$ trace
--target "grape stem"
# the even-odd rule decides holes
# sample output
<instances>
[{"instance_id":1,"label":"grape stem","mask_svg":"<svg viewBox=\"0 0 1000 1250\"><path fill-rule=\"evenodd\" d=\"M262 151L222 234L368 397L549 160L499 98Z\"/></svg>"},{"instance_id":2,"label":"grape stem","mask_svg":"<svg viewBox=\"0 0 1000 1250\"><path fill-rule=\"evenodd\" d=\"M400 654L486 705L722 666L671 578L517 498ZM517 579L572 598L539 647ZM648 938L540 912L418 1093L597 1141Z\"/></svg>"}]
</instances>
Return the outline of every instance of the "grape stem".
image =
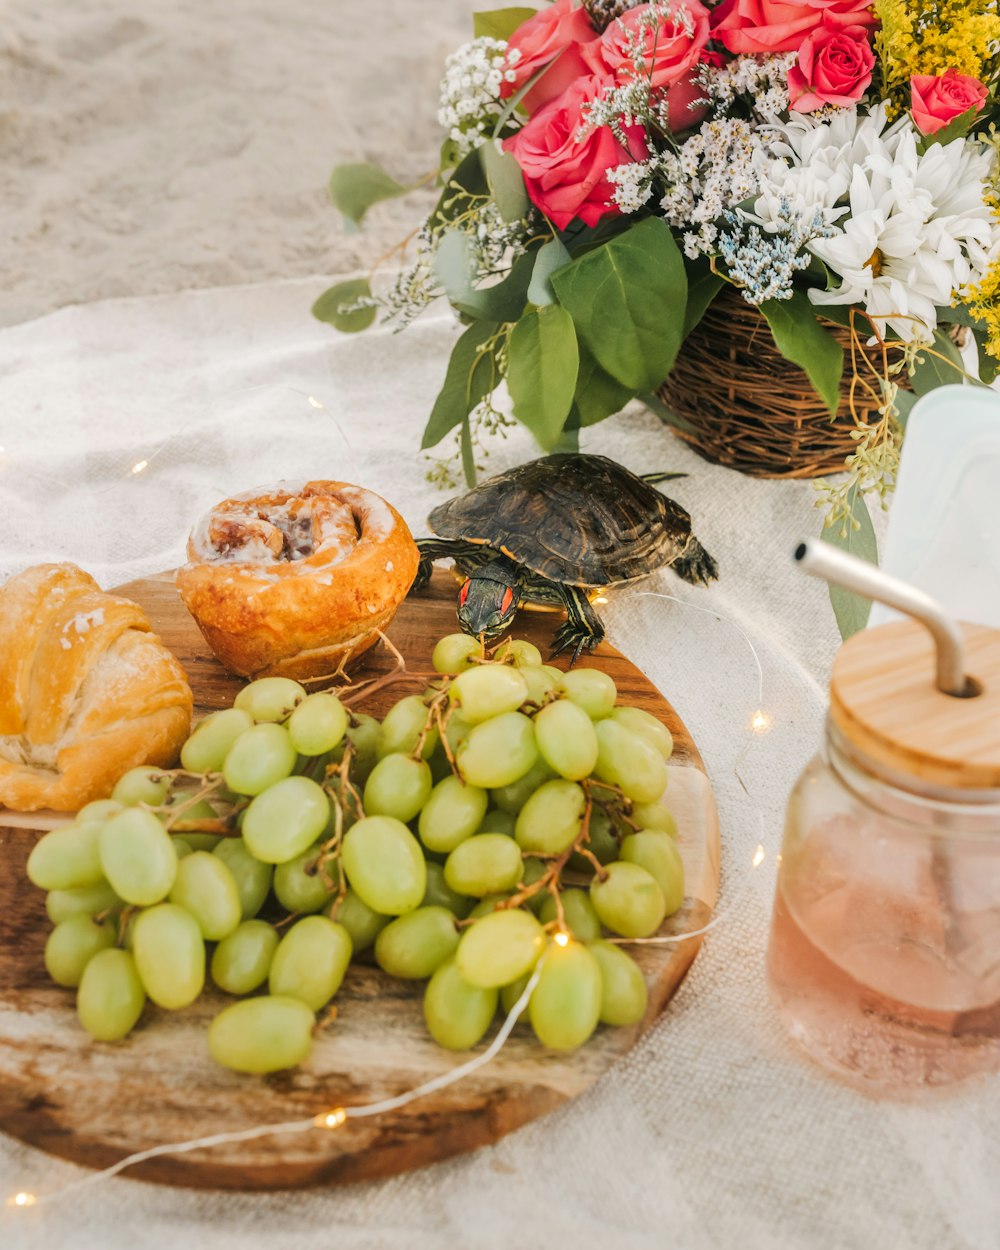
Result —
<instances>
[{"instance_id":1,"label":"grape stem","mask_svg":"<svg viewBox=\"0 0 1000 1250\"><path fill-rule=\"evenodd\" d=\"M339 862L341 853L344 830L345 794L352 798L358 819L363 818L364 812L360 794L350 779L350 766L355 751L348 739L341 760L337 765L329 765L325 771L328 778L332 772L339 781L339 789L325 783L323 787L333 805L334 829L331 837L320 849L320 853L316 861L316 870L323 873L324 885L328 882L331 892L335 887L332 879L325 871L326 865L332 861L337 864L337 897L331 905L329 915L334 920L346 895L347 883L343 869Z\"/></svg>"},{"instance_id":2,"label":"grape stem","mask_svg":"<svg viewBox=\"0 0 1000 1250\"><path fill-rule=\"evenodd\" d=\"M406 661L402 654L383 631L377 630L377 634L382 643L395 657L395 667L379 677L374 678L353 689L350 694L341 696L341 702L348 708L378 690L402 680L411 680L411 675L407 673Z\"/></svg>"}]
</instances>

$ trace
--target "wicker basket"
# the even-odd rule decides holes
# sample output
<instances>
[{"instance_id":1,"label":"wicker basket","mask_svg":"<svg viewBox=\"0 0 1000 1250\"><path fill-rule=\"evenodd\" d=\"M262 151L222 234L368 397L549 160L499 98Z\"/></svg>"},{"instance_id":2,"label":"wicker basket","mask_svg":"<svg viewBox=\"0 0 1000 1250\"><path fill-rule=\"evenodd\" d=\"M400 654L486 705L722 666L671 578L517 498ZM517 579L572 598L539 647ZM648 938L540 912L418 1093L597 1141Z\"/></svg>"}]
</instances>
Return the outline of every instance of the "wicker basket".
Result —
<instances>
[{"instance_id":1,"label":"wicker basket","mask_svg":"<svg viewBox=\"0 0 1000 1250\"><path fill-rule=\"evenodd\" d=\"M658 393L663 402L684 423L673 431L709 460L757 477L780 478L815 477L843 469L844 460L854 444L850 432L856 428L848 404L849 373L842 384L840 409L834 420L812 387L806 373L780 355L762 315L731 288L724 289L683 344L673 370ZM850 330L830 323L824 323L845 349L845 363L850 361ZM859 387L855 400L859 414L867 417L874 409L866 405L868 395ZM873 363L881 369L880 350L871 348Z\"/></svg>"}]
</instances>

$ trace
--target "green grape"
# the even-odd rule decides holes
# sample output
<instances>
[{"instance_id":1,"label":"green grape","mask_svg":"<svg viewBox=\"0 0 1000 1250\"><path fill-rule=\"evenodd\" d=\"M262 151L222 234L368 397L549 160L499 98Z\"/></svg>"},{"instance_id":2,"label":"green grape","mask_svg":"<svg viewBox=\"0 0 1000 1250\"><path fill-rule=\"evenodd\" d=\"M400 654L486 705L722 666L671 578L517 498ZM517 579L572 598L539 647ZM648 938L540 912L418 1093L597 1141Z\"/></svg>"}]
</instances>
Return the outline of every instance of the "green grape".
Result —
<instances>
[{"instance_id":1,"label":"green grape","mask_svg":"<svg viewBox=\"0 0 1000 1250\"><path fill-rule=\"evenodd\" d=\"M82 973L77 994L77 1011L81 1024L91 1036L100 1041L117 1041L127 1036L141 1015L145 1002L145 993L132 955L124 950L109 948L97 952L88 962Z\"/></svg>"},{"instance_id":2,"label":"green grape","mask_svg":"<svg viewBox=\"0 0 1000 1250\"><path fill-rule=\"evenodd\" d=\"M171 840L178 863L183 859L193 854L193 849L189 843L185 838L178 836L172 836Z\"/></svg>"},{"instance_id":3,"label":"green grape","mask_svg":"<svg viewBox=\"0 0 1000 1250\"><path fill-rule=\"evenodd\" d=\"M639 865L651 875L659 886L665 900L666 916L673 915L683 904L685 893L685 880L683 860L674 840L665 832L644 830L624 838L621 848L621 860Z\"/></svg>"},{"instance_id":4,"label":"green grape","mask_svg":"<svg viewBox=\"0 0 1000 1250\"><path fill-rule=\"evenodd\" d=\"M493 914L496 910L498 904L513 896L514 890L504 892L486 895L470 911L467 918L471 920L478 920L485 916Z\"/></svg>"},{"instance_id":5,"label":"green grape","mask_svg":"<svg viewBox=\"0 0 1000 1250\"><path fill-rule=\"evenodd\" d=\"M530 886L544 876L548 868L548 864L543 860L529 857L524 860L523 875L519 886ZM538 891L527 899L524 905L535 915L539 915L549 894L547 888Z\"/></svg>"},{"instance_id":6,"label":"green grape","mask_svg":"<svg viewBox=\"0 0 1000 1250\"><path fill-rule=\"evenodd\" d=\"M601 864L607 864L619 858L619 842L615 834L611 819L606 812L594 805L591 810L588 832L587 848ZM582 854L574 852L569 861L569 866L577 871L588 873L593 872L593 864Z\"/></svg>"},{"instance_id":7,"label":"green grape","mask_svg":"<svg viewBox=\"0 0 1000 1250\"><path fill-rule=\"evenodd\" d=\"M529 701L540 705L555 691L559 689L558 681L549 675L545 665L521 667L519 670L527 685Z\"/></svg>"},{"instance_id":8,"label":"green grape","mask_svg":"<svg viewBox=\"0 0 1000 1250\"><path fill-rule=\"evenodd\" d=\"M428 722L429 710L422 696L414 695L401 699L387 713L379 730L376 746L376 753L379 760L390 754L411 755ZM421 758L428 759L436 746L439 735L436 728L432 728L426 735Z\"/></svg>"},{"instance_id":9,"label":"green grape","mask_svg":"<svg viewBox=\"0 0 1000 1250\"><path fill-rule=\"evenodd\" d=\"M282 779L254 798L245 812L242 827L243 840L253 856L266 863L276 864L289 861L312 845L324 831L330 816L330 804L321 786L307 777L295 776Z\"/></svg>"},{"instance_id":10,"label":"green grape","mask_svg":"<svg viewBox=\"0 0 1000 1250\"><path fill-rule=\"evenodd\" d=\"M464 1050L475 1046L487 1031L496 1011L498 996L497 989L477 987L466 982L458 970L456 957L451 957L439 966L428 983L424 997L424 1017L429 1033L439 1045L452 1050Z\"/></svg>"},{"instance_id":11,"label":"green grape","mask_svg":"<svg viewBox=\"0 0 1000 1250\"><path fill-rule=\"evenodd\" d=\"M344 926L324 916L311 915L295 923L281 939L272 959L268 981L269 992L273 995L299 999L316 1012L334 997L342 982L353 952L352 939Z\"/></svg>"},{"instance_id":12,"label":"green grape","mask_svg":"<svg viewBox=\"0 0 1000 1250\"><path fill-rule=\"evenodd\" d=\"M319 692L306 696L291 714L287 727L293 745L300 754L307 756L317 756L333 750L343 741L348 725L347 711L333 693Z\"/></svg>"},{"instance_id":13,"label":"green grape","mask_svg":"<svg viewBox=\"0 0 1000 1250\"><path fill-rule=\"evenodd\" d=\"M503 1015L508 1016L523 993L531 976L530 972L525 974L500 989L500 1004ZM525 1010L519 1018L518 1025L523 1027L527 1022L527 1014Z\"/></svg>"},{"instance_id":14,"label":"green grape","mask_svg":"<svg viewBox=\"0 0 1000 1250\"><path fill-rule=\"evenodd\" d=\"M442 637L435 646L432 655L432 665L435 671L442 674L460 673L470 667L470 657L482 655L479 641L463 633L454 633Z\"/></svg>"},{"instance_id":15,"label":"green grape","mask_svg":"<svg viewBox=\"0 0 1000 1250\"><path fill-rule=\"evenodd\" d=\"M29 856L26 869L29 880L43 890L62 890L95 885L105 879L100 856L100 836L105 823L95 820L84 823L74 823L51 830L36 843Z\"/></svg>"},{"instance_id":16,"label":"green grape","mask_svg":"<svg viewBox=\"0 0 1000 1250\"><path fill-rule=\"evenodd\" d=\"M449 692L449 697L453 705L460 709L463 719L471 725L476 725L507 712L515 712L528 698L528 689L525 680L517 670L510 666L489 664L474 667L460 674L452 683Z\"/></svg>"},{"instance_id":17,"label":"green grape","mask_svg":"<svg viewBox=\"0 0 1000 1250\"><path fill-rule=\"evenodd\" d=\"M561 891L560 896L565 919L565 926L573 937L582 942L590 942L601 937L601 922L587 893L580 889L572 888ZM538 916L542 924L547 925L557 920L558 914L555 899L551 894L547 894Z\"/></svg>"},{"instance_id":18,"label":"green grape","mask_svg":"<svg viewBox=\"0 0 1000 1250\"><path fill-rule=\"evenodd\" d=\"M515 835L518 844L523 850L551 854L560 854L569 848L580 833L583 814L586 806L586 799L582 788L574 782L562 779L557 779L543 783L525 803L517 817Z\"/></svg>"},{"instance_id":19,"label":"green grape","mask_svg":"<svg viewBox=\"0 0 1000 1250\"><path fill-rule=\"evenodd\" d=\"M75 915L94 916L107 911L117 912L126 905L105 880L94 885L72 889L49 891L46 900L46 911L51 922L57 925Z\"/></svg>"},{"instance_id":20,"label":"green grape","mask_svg":"<svg viewBox=\"0 0 1000 1250\"><path fill-rule=\"evenodd\" d=\"M163 803L169 791L172 778L161 769L149 766L132 768L122 776L112 791L111 800L117 802L126 807L136 806L142 804L155 807Z\"/></svg>"},{"instance_id":21,"label":"green grape","mask_svg":"<svg viewBox=\"0 0 1000 1250\"><path fill-rule=\"evenodd\" d=\"M363 713L351 711L349 715L349 723L344 743L349 743L352 748L351 774L358 784L363 784L377 760L377 744L380 728L379 722L373 717ZM338 763L343 756L343 745L333 750L333 759Z\"/></svg>"},{"instance_id":22,"label":"green grape","mask_svg":"<svg viewBox=\"0 0 1000 1250\"><path fill-rule=\"evenodd\" d=\"M256 796L292 774L297 762L297 753L286 729L276 724L262 723L244 732L235 742L226 756L222 770L226 785L237 794Z\"/></svg>"},{"instance_id":23,"label":"green grape","mask_svg":"<svg viewBox=\"0 0 1000 1250\"><path fill-rule=\"evenodd\" d=\"M78 914L67 919L52 930L46 943L44 955L45 966L51 978L59 985L70 987L78 986L87 963L98 951L114 946L116 934L116 924L106 921L98 925L90 916Z\"/></svg>"},{"instance_id":24,"label":"green grape","mask_svg":"<svg viewBox=\"0 0 1000 1250\"><path fill-rule=\"evenodd\" d=\"M464 931L454 958L461 976L472 985L498 988L516 979L533 968L545 946L545 934L538 920L530 912L518 909L507 909L487 915Z\"/></svg>"},{"instance_id":25,"label":"green grape","mask_svg":"<svg viewBox=\"0 0 1000 1250\"><path fill-rule=\"evenodd\" d=\"M112 799L100 799L89 802L77 812L75 820L80 824L91 821L104 821L117 814L122 810L124 805Z\"/></svg>"},{"instance_id":26,"label":"green grape","mask_svg":"<svg viewBox=\"0 0 1000 1250\"><path fill-rule=\"evenodd\" d=\"M336 919L348 932L355 952L359 953L373 946L379 932L390 922L391 917L376 912L365 903L352 889L348 889L336 910Z\"/></svg>"},{"instance_id":27,"label":"green grape","mask_svg":"<svg viewBox=\"0 0 1000 1250\"><path fill-rule=\"evenodd\" d=\"M181 906L193 916L206 940L218 941L234 930L240 922L242 914L240 894L233 874L222 859L208 852L201 851L190 854L179 862L175 881L169 896L170 902Z\"/></svg>"},{"instance_id":28,"label":"green grape","mask_svg":"<svg viewBox=\"0 0 1000 1250\"><path fill-rule=\"evenodd\" d=\"M504 834L479 834L463 842L448 856L444 866L445 882L457 893L480 898L488 894L498 893L517 885L522 876L522 859L520 850L514 840Z\"/></svg>"},{"instance_id":29,"label":"green grape","mask_svg":"<svg viewBox=\"0 0 1000 1250\"><path fill-rule=\"evenodd\" d=\"M274 872L273 885L274 893L280 904L290 912L304 914L315 913L329 904L337 887L339 877L336 861L331 861L319 869L318 861L322 853L322 843L316 842L293 859L277 865Z\"/></svg>"},{"instance_id":30,"label":"green grape","mask_svg":"<svg viewBox=\"0 0 1000 1250\"><path fill-rule=\"evenodd\" d=\"M522 669L526 667L540 667L542 663L542 655L538 648L527 640L513 639L504 642L494 653L492 658L496 661L506 661L510 656L515 667Z\"/></svg>"},{"instance_id":31,"label":"green grape","mask_svg":"<svg viewBox=\"0 0 1000 1250\"><path fill-rule=\"evenodd\" d=\"M194 851L205 851L212 852L222 840L220 835L201 833L189 833L183 835L184 842Z\"/></svg>"},{"instance_id":32,"label":"green grape","mask_svg":"<svg viewBox=\"0 0 1000 1250\"><path fill-rule=\"evenodd\" d=\"M247 920L257 915L270 890L274 871L271 864L261 862L253 856L242 838L228 837L222 839L211 853L217 857L228 867L235 881L240 898L242 919Z\"/></svg>"},{"instance_id":33,"label":"green grape","mask_svg":"<svg viewBox=\"0 0 1000 1250\"><path fill-rule=\"evenodd\" d=\"M314 1014L302 1001L292 998L262 996L243 1000L229 1005L213 1019L208 1032L208 1048L213 1059L222 1066L239 1072L263 1074L294 1067L308 1056L312 1043L312 1032L315 1022Z\"/></svg>"},{"instance_id":34,"label":"green grape","mask_svg":"<svg viewBox=\"0 0 1000 1250\"><path fill-rule=\"evenodd\" d=\"M445 880L443 865L431 861L426 864L427 883L421 907L433 906L447 908L458 920L466 917L473 906L471 898L461 895L450 888Z\"/></svg>"},{"instance_id":35,"label":"green grape","mask_svg":"<svg viewBox=\"0 0 1000 1250\"><path fill-rule=\"evenodd\" d=\"M657 748L645 738L635 734L612 718L597 722L596 730L599 744L598 760L593 771L598 778L621 788L627 797L637 802L650 803L660 798L667 784L667 767Z\"/></svg>"},{"instance_id":36,"label":"green grape","mask_svg":"<svg viewBox=\"0 0 1000 1250\"><path fill-rule=\"evenodd\" d=\"M476 833L486 815L488 796L485 790L463 783L460 778L449 774L434 787L420 812L418 828L421 840L428 849L439 852L450 852L461 842Z\"/></svg>"},{"instance_id":37,"label":"green grape","mask_svg":"<svg viewBox=\"0 0 1000 1250\"><path fill-rule=\"evenodd\" d=\"M599 965L602 979L602 989L600 1015L601 1022L612 1026L624 1026L636 1023L645 1015L648 998L648 991L641 971L633 958L620 947L604 940L589 943L589 949Z\"/></svg>"},{"instance_id":38,"label":"green grape","mask_svg":"<svg viewBox=\"0 0 1000 1250\"><path fill-rule=\"evenodd\" d=\"M162 903L141 912L135 919L132 946L137 971L147 994L157 1005L169 1009L177 1009L187 1006L197 998L204 985L206 956L204 941L197 920L184 908L172 903Z\"/></svg>"},{"instance_id":39,"label":"green grape","mask_svg":"<svg viewBox=\"0 0 1000 1250\"><path fill-rule=\"evenodd\" d=\"M243 922L218 943L211 960L211 976L216 985L226 992L238 995L248 994L264 983L268 976L273 956L279 942L279 936L271 925L262 920L252 919Z\"/></svg>"},{"instance_id":40,"label":"green grape","mask_svg":"<svg viewBox=\"0 0 1000 1250\"><path fill-rule=\"evenodd\" d=\"M445 723L445 738L453 756L457 751L460 744L468 735L472 726L462 718L460 714L453 711Z\"/></svg>"},{"instance_id":41,"label":"green grape","mask_svg":"<svg viewBox=\"0 0 1000 1250\"><path fill-rule=\"evenodd\" d=\"M513 838L516 825L516 818L514 814L500 809L495 809L487 812L476 832L481 833L501 833Z\"/></svg>"},{"instance_id":42,"label":"green grape","mask_svg":"<svg viewBox=\"0 0 1000 1250\"><path fill-rule=\"evenodd\" d=\"M637 938L650 936L658 929L666 913L665 900L658 884L646 869L629 862L614 862L606 867L606 881L595 879L590 888L591 901L601 921L605 926L621 936Z\"/></svg>"},{"instance_id":43,"label":"green grape","mask_svg":"<svg viewBox=\"0 0 1000 1250\"><path fill-rule=\"evenodd\" d=\"M547 704L534 717L536 740L541 756L552 769L562 777L572 780L582 780L593 771L598 755L598 742L593 723L581 706L566 697Z\"/></svg>"},{"instance_id":44,"label":"green grape","mask_svg":"<svg viewBox=\"0 0 1000 1250\"><path fill-rule=\"evenodd\" d=\"M371 816L360 820L346 832L342 846L342 866L351 887L371 909L383 915L400 915L416 909L420 904L426 888L426 866L420 844L405 824L394 818L386 816Z\"/></svg>"},{"instance_id":45,"label":"green grape","mask_svg":"<svg viewBox=\"0 0 1000 1250\"><path fill-rule=\"evenodd\" d=\"M633 803L631 813L631 819L639 828L647 830L659 830L668 834L675 839L678 832L676 819L668 807L661 803Z\"/></svg>"},{"instance_id":46,"label":"green grape","mask_svg":"<svg viewBox=\"0 0 1000 1250\"><path fill-rule=\"evenodd\" d=\"M555 773L543 759L539 758L523 776L509 785L494 788L491 795L492 800L498 808L516 817L526 802L539 786L555 777Z\"/></svg>"},{"instance_id":47,"label":"green grape","mask_svg":"<svg viewBox=\"0 0 1000 1250\"><path fill-rule=\"evenodd\" d=\"M255 721L248 711L238 707L232 707L211 714L199 721L181 749L181 763L184 768L194 773L220 772L227 755L238 738L253 727Z\"/></svg>"},{"instance_id":48,"label":"green grape","mask_svg":"<svg viewBox=\"0 0 1000 1250\"><path fill-rule=\"evenodd\" d=\"M389 974L404 979L424 979L430 977L440 965L454 953L460 939L455 917L447 908L436 906L422 906L413 912L394 920L379 933L375 943L375 958L380 967Z\"/></svg>"},{"instance_id":49,"label":"green grape","mask_svg":"<svg viewBox=\"0 0 1000 1250\"><path fill-rule=\"evenodd\" d=\"M459 745L456 755L459 772L463 779L470 784L491 789L509 785L525 775L538 759L531 719L519 712L508 712L472 727Z\"/></svg>"},{"instance_id":50,"label":"green grape","mask_svg":"<svg viewBox=\"0 0 1000 1250\"><path fill-rule=\"evenodd\" d=\"M596 668L575 668L560 675L560 686L570 700L580 706L592 721L598 721L611 715L617 696L617 689L613 680L609 675Z\"/></svg>"},{"instance_id":51,"label":"green grape","mask_svg":"<svg viewBox=\"0 0 1000 1250\"><path fill-rule=\"evenodd\" d=\"M641 709L629 706L615 707L611 717L631 732L643 737L655 746L665 761L670 760L673 750L673 738L669 729L656 717Z\"/></svg>"},{"instance_id":52,"label":"green grape","mask_svg":"<svg viewBox=\"0 0 1000 1250\"><path fill-rule=\"evenodd\" d=\"M128 808L106 823L100 833L100 859L106 879L118 895L127 902L140 906L149 906L165 898L174 883L178 865L171 839L160 822L151 812L138 808Z\"/></svg>"},{"instance_id":53,"label":"green grape","mask_svg":"<svg viewBox=\"0 0 1000 1250\"><path fill-rule=\"evenodd\" d=\"M602 998L602 978L599 964L586 945L571 940L565 947L553 942L548 948L536 986L531 996L528 1011L532 1027L539 1040L548 1048L564 1051L576 1049L590 1037L599 1022Z\"/></svg>"},{"instance_id":54,"label":"green grape","mask_svg":"<svg viewBox=\"0 0 1000 1250\"><path fill-rule=\"evenodd\" d=\"M373 769L365 785L363 801L366 814L370 816L385 815L405 823L416 817L431 793L433 782L430 768L424 759L416 760L408 755L393 753L382 757Z\"/></svg>"},{"instance_id":55,"label":"green grape","mask_svg":"<svg viewBox=\"0 0 1000 1250\"><path fill-rule=\"evenodd\" d=\"M305 688L292 679L281 677L266 677L251 682L240 691L234 701L235 708L248 712L258 724L284 721L306 696Z\"/></svg>"}]
</instances>

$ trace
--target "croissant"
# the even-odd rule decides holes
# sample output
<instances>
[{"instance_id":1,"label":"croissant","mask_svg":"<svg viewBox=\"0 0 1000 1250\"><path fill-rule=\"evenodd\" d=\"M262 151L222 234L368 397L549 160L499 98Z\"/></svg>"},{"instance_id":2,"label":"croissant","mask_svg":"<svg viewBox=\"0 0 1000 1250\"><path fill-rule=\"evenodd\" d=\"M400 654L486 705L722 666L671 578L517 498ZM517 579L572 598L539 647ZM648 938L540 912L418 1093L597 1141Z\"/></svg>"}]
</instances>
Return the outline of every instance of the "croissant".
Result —
<instances>
[{"instance_id":1,"label":"croissant","mask_svg":"<svg viewBox=\"0 0 1000 1250\"><path fill-rule=\"evenodd\" d=\"M142 763L163 766L173 763L190 727L193 697L181 666L159 640L137 603L102 591L92 577L72 564L48 564L33 567L9 580L0 590L0 804L24 812L48 807L60 811L76 810L93 799L107 796L123 772Z\"/></svg>"},{"instance_id":2,"label":"croissant","mask_svg":"<svg viewBox=\"0 0 1000 1250\"><path fill-rule=\"evenodd\" d=\"M219 660L232 671L251 678L267 674L306 679L331 675L374 643L390 621L416 575L420 556L406 523L391 505L371 491L341 481L313 481L301 484L280 483L274 487L235 496L216 505L196 527L188 543L189 563L177 572L178 591Z\"/></svg>"}]
</instances>

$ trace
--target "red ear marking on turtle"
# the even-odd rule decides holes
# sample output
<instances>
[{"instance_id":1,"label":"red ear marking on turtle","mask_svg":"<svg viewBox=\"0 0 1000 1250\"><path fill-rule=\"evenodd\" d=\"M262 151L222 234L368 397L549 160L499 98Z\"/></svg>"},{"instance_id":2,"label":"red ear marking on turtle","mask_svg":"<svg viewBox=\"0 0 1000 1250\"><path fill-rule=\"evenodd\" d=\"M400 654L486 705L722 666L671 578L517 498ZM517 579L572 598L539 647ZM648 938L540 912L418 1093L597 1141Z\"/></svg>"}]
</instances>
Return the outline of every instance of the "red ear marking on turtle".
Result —
<instances>
[{"instance_id":1,"label":"red ear marking on turtle","mask_svg":"<svg viewBox=\"0 0 1000 1250\"><path fill-rule=\"evenodd\" d=\"M514 594L513 589L509 587L504 590L501 605L501 614L506 615L509 611L513 602Z\"/></svg>"},{"instance_id":2,"label":"red ear marking on turtle","mask_svg":"<svg viewBox=\"0 0 1000 1250\"><path fill-rule=\"evenodd\" d=\"M459 596L459 602L460 606L464 606L468 596L470 584L470 579L467 578L460 589Z\"/></svg>"}]
</instances>

